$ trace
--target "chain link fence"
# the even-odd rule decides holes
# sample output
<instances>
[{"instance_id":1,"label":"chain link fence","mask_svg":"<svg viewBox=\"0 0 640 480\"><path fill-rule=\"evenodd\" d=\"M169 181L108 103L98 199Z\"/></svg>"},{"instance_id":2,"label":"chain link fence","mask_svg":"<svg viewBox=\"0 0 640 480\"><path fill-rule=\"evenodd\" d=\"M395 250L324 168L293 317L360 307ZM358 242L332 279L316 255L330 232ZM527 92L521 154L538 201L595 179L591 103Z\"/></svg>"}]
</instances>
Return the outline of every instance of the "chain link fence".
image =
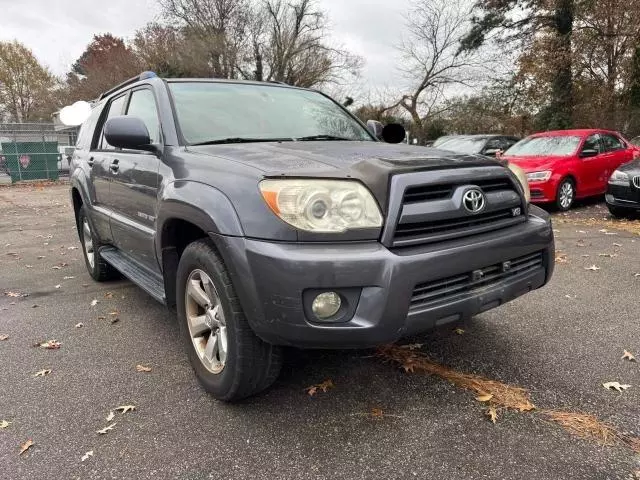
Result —
<instances>
[{"instance_id":1,"label":"chain link fence","mask_svg":"<svg viewBox=\"0 0 640 480\"><path fill-rule=\"evenodd\" d=\"M69 174L69 160L77 138L78 128L61 129L52 123L12 123L4 124L0 123L0 183L17 182L31 180L56 180Z\"/></svg>"}]
</instances>

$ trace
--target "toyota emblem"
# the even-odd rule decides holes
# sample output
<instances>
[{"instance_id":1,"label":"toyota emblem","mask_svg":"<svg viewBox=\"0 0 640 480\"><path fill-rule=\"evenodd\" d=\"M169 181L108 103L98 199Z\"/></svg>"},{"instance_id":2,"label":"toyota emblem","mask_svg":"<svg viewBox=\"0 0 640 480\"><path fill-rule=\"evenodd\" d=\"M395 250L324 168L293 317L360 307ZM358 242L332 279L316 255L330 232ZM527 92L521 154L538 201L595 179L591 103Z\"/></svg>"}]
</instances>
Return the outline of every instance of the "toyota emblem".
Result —
<instances>
[{"instance_id":1,"label":"toyota emblem","mask_svg":"<svg viewBox=\"0 0 640 480\"><path fill-rule=\"evenodd\" d=\"M479 213L484 209L486 205L486 201L485 196L482 191L476 188L467 190L464 194L462 200L465 209L471 213L475 214Z\"/></svg>"}]
</instances>

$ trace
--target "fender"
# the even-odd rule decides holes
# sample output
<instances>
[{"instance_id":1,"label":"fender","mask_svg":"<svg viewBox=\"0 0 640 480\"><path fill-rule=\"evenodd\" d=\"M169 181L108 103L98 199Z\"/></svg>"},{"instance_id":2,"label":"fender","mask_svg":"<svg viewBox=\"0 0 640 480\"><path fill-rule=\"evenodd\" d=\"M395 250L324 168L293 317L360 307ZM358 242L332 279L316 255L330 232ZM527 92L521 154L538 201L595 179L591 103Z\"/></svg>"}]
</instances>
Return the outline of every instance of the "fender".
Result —
<instances>
[{"instance_id":1,"label":"fender","mask_svg":"<svg viewBox=\"0 0 640 480\"><path fill-rule=\"evenodd\" d=\"M156 224L156 250L157 258L162 259L161 240L165 225L168 220L176 218L188 221L198 227L206 233L212 233L229 236L245 236L236 211L229 199L219 190L214 187L200 182L179 180L168 184L160 191Z\"/></svg>"}]
</instances>

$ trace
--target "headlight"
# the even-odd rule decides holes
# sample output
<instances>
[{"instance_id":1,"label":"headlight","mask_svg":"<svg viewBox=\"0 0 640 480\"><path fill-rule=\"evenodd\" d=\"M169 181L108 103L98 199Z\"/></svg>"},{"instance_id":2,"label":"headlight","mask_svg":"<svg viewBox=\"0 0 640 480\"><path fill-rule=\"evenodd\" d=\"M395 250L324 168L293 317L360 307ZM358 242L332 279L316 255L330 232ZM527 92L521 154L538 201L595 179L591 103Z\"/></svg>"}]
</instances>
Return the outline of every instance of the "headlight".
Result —
<instances>
[{"instance_id":1,"label":"headlight","mask_svg":"<svg viewBox=\"0 0 640 480\"><path fill-rule=\"evenodd\" d=\"M530 201L530 191L527 176L523 169L512 163L509 163L508 167L512 172L518 179L524 191L526 202L529 203Z\"/></svg>"},{"instance_id":2,"label":"headlight","mask_svg":"<svg viewBox=\"0 0 640 480\"><path fill-rule=\"evenodd\" d=\"M298 229L317 233L340 232L355 229L381 227L383 222L380 210L371 193L360 182L345 180L283 179L261 181L259 187L265 201L273 212L283 220Z\"/></svg>"},{"instance_id":3,"label":"headlight","mask_svg":"<svg viewBox=\"0 0 640 480\"><path fill-rule=\"evenodd\" d=\"M537 172L534 172L526 174L528 182L545 182L549 180L553 172L549 171L541 171Z\"/></svg>"},{"instance_id":4,"label":"headlight","mask_svg":"<svg viewBox=\"0 0 640 480\"><path fill-rule=\"evenodd\" d=\"M623 186L630 186L629 175L619 170L615 170L611 176L609 180L610 185L611 184Z\"/></svg>"}]
</instances>

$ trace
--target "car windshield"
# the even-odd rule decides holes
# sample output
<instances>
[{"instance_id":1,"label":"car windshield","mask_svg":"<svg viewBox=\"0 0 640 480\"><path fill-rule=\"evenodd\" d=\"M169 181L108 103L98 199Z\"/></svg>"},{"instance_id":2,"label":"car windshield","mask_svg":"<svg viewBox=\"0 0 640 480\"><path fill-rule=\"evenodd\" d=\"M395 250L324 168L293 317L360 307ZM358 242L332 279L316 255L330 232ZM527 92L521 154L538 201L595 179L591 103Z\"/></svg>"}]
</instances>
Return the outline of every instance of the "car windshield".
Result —
<instances>
[{"instance_id":1,"label":"car windshield","mask_svg":"<svg viewBox=\"0 0 640 480\"><path fill-rule=\"evenodd\" d=\"M215 143L241 143L247 141L332 140L375 141L367 130L332 100L317 92L273 85L207 82L169 82L174 101L180 127L185 140L190 144Z\"/></svg>"},{"instance_id":2,"label":"car windshield","mask_svg":"<svg viewBox=\"0 0 640 480\"><path fill-rule=\"evenodd\" d=\"M505 155L516 156L569 156L575 153L580 143L580 137L576 136L541 136L537 137L530 137L522 140L514 145L504 153Z\"/></svg>"},{"instance_id":3,"label":"car windshield","mask_svg":"<svg viewBox=\"0 0 640 480\"><path fill-rule=\"evenodd\" d=\"M436 146L440 149L469 154L476 154L481 152L486 142L486 138L452 138Z\"/></svg>"}]
</instances>

